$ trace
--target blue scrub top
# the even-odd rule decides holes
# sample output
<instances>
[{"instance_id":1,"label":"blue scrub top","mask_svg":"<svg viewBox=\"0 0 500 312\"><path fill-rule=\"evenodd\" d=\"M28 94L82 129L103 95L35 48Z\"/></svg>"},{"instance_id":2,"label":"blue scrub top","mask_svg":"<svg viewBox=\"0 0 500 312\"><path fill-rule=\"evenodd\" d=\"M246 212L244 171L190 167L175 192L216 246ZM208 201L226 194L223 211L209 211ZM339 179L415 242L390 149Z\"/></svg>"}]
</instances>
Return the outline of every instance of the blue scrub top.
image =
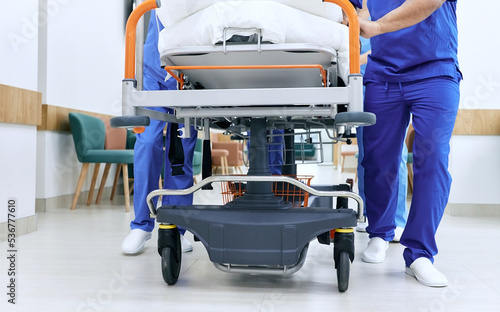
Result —
<instances>
[{"instance_id":1,"label":"blue scrub top","mask_svg":"<svg viewBox=\"0 0 500 312\"><path fill-rule=\"evenodd\" d=\"M151 16L148 28L148 32L144 46L144 61L143 65L144 71L144 75L148 75L153 78L159 83L171 90L176 88L177 83L174 78L170 78L167 82L165 79L168 73L161 67L160 56L158 48L158 43L159 33L164 27L158 19L157 19L155 11L151 11Z\"/></svg>"},{"instance_id":2,"label":"blue scrub top","mask_svg":"<svg viewBox=\"0 0 500 312\"><path fill-rule=\"evenodd\" d=\"M441 76L449 76L456 79L457 74L461 77L459 69L457 56L458 38L456 14L456 0L448 0L428 18L413 26L397 31L384 34L371 38L372 53L368 58L368 63L364 77L365 81L372 80L387 82L401 82L412 81ZM367 4L371 18L374 22L403 4L406 0L370 0ZM350 1L359 7L359 1Z\"/></svg>"}]
</instances>

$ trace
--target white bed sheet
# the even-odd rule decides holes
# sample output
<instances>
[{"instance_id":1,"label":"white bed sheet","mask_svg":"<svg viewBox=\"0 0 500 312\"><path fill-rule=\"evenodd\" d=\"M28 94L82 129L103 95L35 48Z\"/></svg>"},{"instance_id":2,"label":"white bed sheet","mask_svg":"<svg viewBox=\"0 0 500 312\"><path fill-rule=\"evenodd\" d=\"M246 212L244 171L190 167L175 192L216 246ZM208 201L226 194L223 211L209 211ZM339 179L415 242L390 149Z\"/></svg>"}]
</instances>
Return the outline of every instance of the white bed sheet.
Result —
<instances>
[{"instance_id":1,"label":"white bed sheet","mask_svg":"<svg viewBox=\"0 0 500 312\"><path fill-rule=\"evenodd\" d=\"M212 45L223 40L225 27L241 28L255 28L262 29L263 41L269 41L273 43L312 43L327 46L336 50L338 54L339 76L347 82L349 55L348 28L338 22L303 11L275 1L259 0L255 1L228 1L218 2L194 13L161 31L158 46L160 53L172 48L195 46ZM252 35L254 31L242 31L232 30L227 33L227 40L234 34L245 35ZM158 10L158 15L163 25L165 16Z\"/></svg>"},{"instance_id":2,"label":"white bed sheet","mask_svg":"<svg viewBox=\"0 0 500 312\"><path fill-rule=\"evenodd\" d=\"M220 2L235 1L250 2L256 0L161 0L161 6L158 10L162 20L162 24L167 27L171 26L189 16L214 4ZM324 0L261 0L264 1L270 1L279 3L322 17L338 22L341 22L343 18L341 8L335 4L322 2Z\"/></svg>"}]
</instances>

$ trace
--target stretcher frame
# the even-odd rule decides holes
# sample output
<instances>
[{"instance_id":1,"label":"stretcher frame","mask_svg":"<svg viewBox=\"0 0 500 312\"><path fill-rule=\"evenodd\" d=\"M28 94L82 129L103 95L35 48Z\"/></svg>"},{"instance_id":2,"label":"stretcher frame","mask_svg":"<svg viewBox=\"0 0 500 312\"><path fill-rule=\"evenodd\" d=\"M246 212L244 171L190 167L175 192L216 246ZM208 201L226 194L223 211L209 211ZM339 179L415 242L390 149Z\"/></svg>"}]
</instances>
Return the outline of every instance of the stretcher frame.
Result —
<instances>
[{"instance_id":1,"label":"stretcher frame","mask_svg":"<svg viewBox=\"0 0 500 312\"><path fill-rule=\"evenodd\" d=\"M162 257L162 272L165 283L175 284L179 275L181 257L179 236L176 225L182 226L192 232L206 247L211 260L218 269L228 272L279 274L292 274L302 267L310 240L315 237L323 243L334 242L334 256L340 292L347 290L350 263L354 258L353 228L357 221L364 220L362 198L349 190L321 191L305 185L290 177L269 175L269 169L259 164L267 154L267 139L254 135L251 141L258 155L251 165L248 176L212 176L185 190L157 190L150 193L147 198L150 215L159 222L158 252ZM338 135L340 127L347 132L354 127L375 124L375 116L363 112L362 105L363 80L359 68L359 25L355 10L347 0L324 0L339 5L346 13L350 22L349 36L350 46L350 72L346 87L328 87L331 83L323 65L266 65L178 66L169 64L169 55L177 55L175 50L162 54L162 63L168 73L177 80L182 90L152 91L139 91L135 77L135 28L140 17L149 10L159 7L159 0L147 0L139 5L129 17L126 32L125 78L123 82L123 116L146 116L171 122L184 123L185 127L183 137L190 137L189 125L202 126L207 134L213 118L239 120L240 116L246 121L226 130L238 133L245 129L255 133L266 127L268 119L291 124L298 123L312 128L320 123L316 119L322 119L322 127L333 127ZM182 72L192 70L264 70L285 68L297 70L310 69L319 70L322 86L289 88L278 87L223 89L196 89ZM215 182L238 182L249 182L249 190L240 199L221 207L208 205L155 207L154 199L159 196L188 195ZM357 210L324 208L295 209L266 192L271 182L285 182L298 187L314 196L342 199L353 199L357 204ZM260 220L263 215L273 220L262 225L264 231L277 232L279 237L271 240L273 245L269 249L252 247L239 249L234 246L238 243L230 238L236 233L241 233L245 236L255 235L255 230L240 220ZM256 52L271 51L305 51L326 50L323 46L302 44L263 45L259 40ZM225 55L230 51L251 52L253 48L228 46L224 44L218 47L191 47L191 53L197 54L221 53ZM147 125L148 119L130 119L116 118L112 126L135 126L134 131L139 132ZM171 107L175 112L173 116L144 110L153 106ZM347 105L347 112L338 113L337 105ZM334 228L336 232L335 238L330 240L330 232ZM222 217L223 221L210 220L214 215ZM340 137L333 137L334 141L346 140ZM261 204L267 209L255 209ZM252 244L248 238L243 244Z\"/></svg>"}]
</instances>

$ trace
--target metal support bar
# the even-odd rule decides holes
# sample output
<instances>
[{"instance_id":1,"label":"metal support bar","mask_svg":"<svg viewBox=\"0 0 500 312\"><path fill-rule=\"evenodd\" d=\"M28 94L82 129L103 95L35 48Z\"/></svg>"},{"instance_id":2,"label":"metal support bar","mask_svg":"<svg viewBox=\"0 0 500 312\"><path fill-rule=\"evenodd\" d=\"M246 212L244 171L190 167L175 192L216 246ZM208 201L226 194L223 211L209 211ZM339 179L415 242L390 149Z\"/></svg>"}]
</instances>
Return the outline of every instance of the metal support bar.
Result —
<instances>
[{"instance_id":1,"label":"metal support bar","mask_svg":"<svg viewBox=\"0 0 500 312\"><path fill-rule=\"evenodd\" d=\"M357 216L359 221L364 220L364 207L362 198L358 194L348 191L319 191L293 178L282 176L230 176L219 175L215 176L212 176L203 180L189 188L177 190L165 189L161 189L150 192L147 197L147 203L150 210L150 218L156 218L156 208L154 204L153 198L158 196L183 195L188 195L193 193L208 184L216 182L234 182L238 181L245 182L286 182L298 187L312 195L318 196L341 197L346 197L355 200L358 204Z\"/></svg>"},{"instance_id":2,"label":"metal support bar","mask_svg":"<svg viewBox=\"0 0 500 312\"><path fill-rule=\"evenodd\" d=\"M272 116L299 116L308 117L323 116L321 117L329 116L334 117L335 111L332 107L231 107L230 109L224 108L202 108L198 109L194 108L179 108L176 110L176 114L179 118L188 117L249 117L249 116L262 118Z\"/></svg>"},{"instance_id":3,"label":"metal support bar","mask_svg":"<svg viewBox=\"0 0 500 312\"><path fill-rule=\"evenodd\" d=\"M240 266L229 264L213 263L216 268L224 272L233 273L263 274L270 275L289 275L299 271L302 267L304 265L308 249L308 245L306 245L301 253L297 264L289 266L284 266L280 268L269 267L255 266Z\"/></svg>"},{"instance_id":4,"label":"metal support bar","mask_svg":"<svg viewBox=\"0 0 500 312\"><path fill-rule=\"evenodd\" d=\"M184 90L144 91L130 90L131 94L129 96L131 100L130 104L134 106L154 106L178 108L181 107L198 107L202 106L211 107L231 107L231 109L238 106L254 106L258 103L264 103L259 105L269 106L273 105L320 105L349 104L349 87L326 88L322 87L310 88L266 88L244 89L214 89Z\"/></svg>"}]
</instances>

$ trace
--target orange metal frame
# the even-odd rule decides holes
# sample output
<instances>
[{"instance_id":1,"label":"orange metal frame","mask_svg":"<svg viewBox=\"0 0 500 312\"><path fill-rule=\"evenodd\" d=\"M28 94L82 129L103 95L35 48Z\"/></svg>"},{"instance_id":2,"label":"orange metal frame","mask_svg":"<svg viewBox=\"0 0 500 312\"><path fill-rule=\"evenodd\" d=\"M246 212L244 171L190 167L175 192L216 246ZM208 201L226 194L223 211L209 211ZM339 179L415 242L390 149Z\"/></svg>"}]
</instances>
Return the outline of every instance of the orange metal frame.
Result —
<instances>
[{"instance_id":1,"label":"orange metal frame","mask_svg":"<svg viewBox=\"0 0 500 312\"><path fill-rule=\"evenodd\" d=\"M137 7L131 14L128 19L126 28L125 59L125 79L135 79L135 48L136 26L141 16L148 11L158 7L158 2L155 0L146 0ZM360 74L360 48L359 37L360 29L356 11L352 5L348 0L323 0L326 2L330 2L338 5L343 9L347 16L349 21L349 44L350 74ZM191 69L271 69L294 68L319 68L321 72L325 86L326 86L326 75L324 70L321 65L259 65L255 66L174 66L166 67L167 72L175 78L182 86L184 82L181 78L173 73L172 70Z\"/></svg>"},{"instance_id":2,"label":"orange metal frame","mask_svg":"<svg viewBox=\"0 0 500 312\"><path fill-rule=\"evenodd\" d=\"M359 41L360 28L356 10L351 3L347 0L323 0L324 2L328 2L336 4L341 7L346 14L349 21L349 49L350 71L351 74L360 74L360 39Z\"/></svg>"},{"instance_id":3,"label":"orange metal frame","mask_svg":"<svg viewBox=\"0 0 500 312\"><path fill-rule=\"evenodd\" d=\"M137 24L139 20L147 11L158 8L158 2L155 0L146 0L134 9L130 15L127 22L126 27L125 55L125 79L135 79L135 52L136 32Z\"/></svg>"}]
</instances>

